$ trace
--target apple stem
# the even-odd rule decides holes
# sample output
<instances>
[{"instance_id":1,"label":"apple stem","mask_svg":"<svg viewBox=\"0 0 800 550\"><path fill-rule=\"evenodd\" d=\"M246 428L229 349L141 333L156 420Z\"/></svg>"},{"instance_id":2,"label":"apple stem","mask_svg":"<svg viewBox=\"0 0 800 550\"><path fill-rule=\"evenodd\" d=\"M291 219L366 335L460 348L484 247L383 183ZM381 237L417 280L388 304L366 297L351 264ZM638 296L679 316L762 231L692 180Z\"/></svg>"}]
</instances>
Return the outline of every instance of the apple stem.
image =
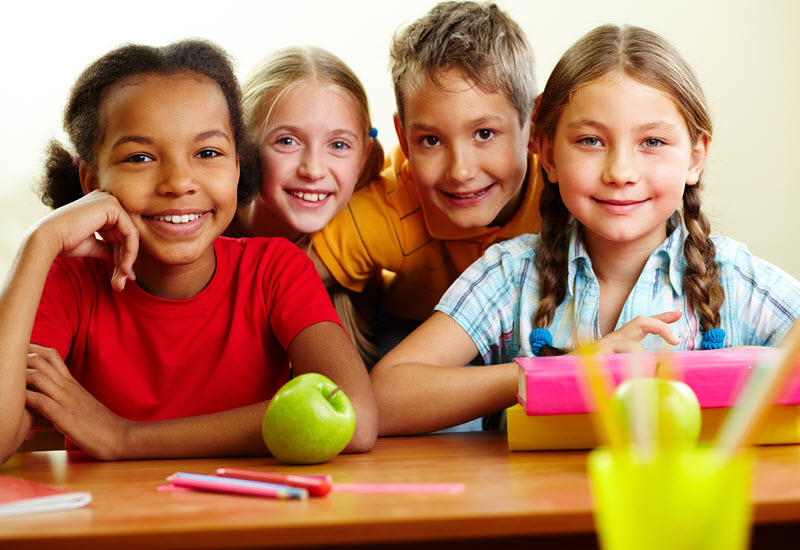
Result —
<instances>
[{"instance_id":1,"label":"apple stem","mask_svg":"<svg viewBox=\"0 0 800 550\"><path fill-rule=\"evenodd\" d=\"M329 401L338 393L341 388L338 385L334 391L327 397L328 402Z\"/></svg>"}]
</instances>

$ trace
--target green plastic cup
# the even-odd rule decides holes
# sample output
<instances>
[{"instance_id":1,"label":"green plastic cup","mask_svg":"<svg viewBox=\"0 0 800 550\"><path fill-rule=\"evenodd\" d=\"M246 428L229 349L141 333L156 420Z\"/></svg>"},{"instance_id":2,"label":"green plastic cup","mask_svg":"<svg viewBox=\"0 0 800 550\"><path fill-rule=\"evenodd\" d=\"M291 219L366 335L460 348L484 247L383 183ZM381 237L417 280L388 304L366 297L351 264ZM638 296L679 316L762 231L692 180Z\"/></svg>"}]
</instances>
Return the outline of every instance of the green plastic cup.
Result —
<instances>
[{"instance_id":1,"label":"green plastic cup","mask_svg":"<svg viewBox=\"0 0 800 550\"><path fill-rule=\"evenodd\" d=\"M623 451L595 450L588 455L588 470L595 502L595 520L602 550L695 550L743 550L749 545L751 509L749 497L753 461L751 453L742 453L730 460L724 460L715 450L687 448L659 454L654 458L646 460L627 449Z\"/></svg>"}]
</instances>

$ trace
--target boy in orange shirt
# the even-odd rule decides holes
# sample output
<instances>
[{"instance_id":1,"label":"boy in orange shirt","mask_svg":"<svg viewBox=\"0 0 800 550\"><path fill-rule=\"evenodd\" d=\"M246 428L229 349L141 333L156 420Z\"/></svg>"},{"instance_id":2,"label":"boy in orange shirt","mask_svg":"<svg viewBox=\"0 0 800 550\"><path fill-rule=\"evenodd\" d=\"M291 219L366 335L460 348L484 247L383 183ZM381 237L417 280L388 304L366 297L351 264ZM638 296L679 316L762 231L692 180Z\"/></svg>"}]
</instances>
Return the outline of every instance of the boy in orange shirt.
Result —
<instances>
[{"instance_id":1,"label":"boy in orange shirt","mask_svg":"<svg viewBox=\"0 0 800 550\"><path fill-rule=\"evenodd\" d=\"M539 232L538 198L543 184L531 141L533 112L537 89L532 50L521 28L493 3L445 2L395 34L390 53L390 66L398 108L394 120L400 146L390 153L380 178L354 194L347 207L312 238L318 269L327 283L332 279L352 291L361 292L369 280L383 275L382 306L390 316L418 323L428 318L448 286L492 244L525 233Z\"/></svg>"}]
</instances>

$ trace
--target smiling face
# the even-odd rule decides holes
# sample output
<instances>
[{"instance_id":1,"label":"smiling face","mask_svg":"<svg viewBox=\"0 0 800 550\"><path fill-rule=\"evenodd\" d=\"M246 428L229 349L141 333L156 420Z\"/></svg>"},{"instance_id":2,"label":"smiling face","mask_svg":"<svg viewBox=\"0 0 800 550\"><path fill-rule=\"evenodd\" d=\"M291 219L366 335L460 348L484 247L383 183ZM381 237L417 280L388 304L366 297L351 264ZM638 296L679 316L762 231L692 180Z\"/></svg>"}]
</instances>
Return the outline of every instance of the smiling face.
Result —
<instances>
[{"instance_id":1,"label":"smiling face","mask_svg":"<svg viewBox=\"0 0 800 550\"><path fill-rule=\"evenodd\" d=\"M462 77L459 72L451 70L440 76L441 88L425 82L411 93L407 93L404 102L404 121L395 121L400 143L407 157L420 193L426 216L430 218L443 215L458 228L468 229L505 224L512 218L520 203L529 158L530 120L522 126L513 104L503 94L484 92Z\"/></svg>"},{"instance_id":2,"label":"smiling face","mask_svg":"<svg viewBox=\"0 0 800 550\"><path fill-rule=\"evenodd\" d=\"M98 170L89 170L82 175L83 190L100 189L114 195L129 215L139 231L140 247L135 269L139 280L146 280L150 272L172 266L189 266L206 284L213 273L215 264L213 242L228 226L236 210L239 169L233 131L225 97L216 82L192 73L180 73L172 76L141 75L127 79L109 90L103 102L100 118L103 130L102 141L96 145Z\"/></svg>"},{"instance_id":3,"label":"smiling face","mask_svg":"<svg viewBox=\"0 0 800 550\"><path fill-rule=\"evenodd\" d=\"M584 227L584 234L589 252L607 244L636 244L653 250L665 239L667 220L680 205L685 186L697 183L707 155L709 141L705 134L693 144L685 121L668 95L624 75L612 73L575 91L560 116L552 144L542 137L539 142L541 158L550 182L558 184L562 200L569 211Z\"/></svg>"},{"instance_id":4,"label":"smiling face","mask_svg":"<svg viewBox=\"0 0 800 550\"><path fill-rule=\"evenodd\" d=\"M276 103L269 117L264 139L260 148L263 171L263 178L258 201L268 208L253 215L257 217L271 216L275 221L253 219L254 234L279 235L291 238L322 229L334 215L346 205L352 195L369 150L364 123L353 99L344 91L336 86L312 81L304 81L289 89ZM270 226L272 230L258 230L259 226L263 228Z\"/></svg>"}]
</instances>

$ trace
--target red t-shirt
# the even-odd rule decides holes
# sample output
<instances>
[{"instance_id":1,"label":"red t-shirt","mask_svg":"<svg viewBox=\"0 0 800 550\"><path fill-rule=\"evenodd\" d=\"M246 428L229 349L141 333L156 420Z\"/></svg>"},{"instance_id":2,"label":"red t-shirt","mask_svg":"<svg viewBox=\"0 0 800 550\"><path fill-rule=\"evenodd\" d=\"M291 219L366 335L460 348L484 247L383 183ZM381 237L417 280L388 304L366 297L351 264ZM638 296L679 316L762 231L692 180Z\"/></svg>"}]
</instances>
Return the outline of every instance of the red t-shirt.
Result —
<instances>
[{"instance_id":1,"label":"red t-shirt","mask_svg":"<svg viewBox=\"0 0 800 550\"><path fill-rule=\"evenodd\" d=\"M122 293L111 289L110 280L113 267L108 261L90 258L56 260L50 270L33 329L32 342L57 349L78 382L109 409L129 420L154 420L198 415L232 409L269 399L280 386L291 378L286 348L300 331L315 323L326 321L340 322L310 259L298 248L284 239L230 239L221 237L214 243L217 261L215 274L206 288L192 298L171 301L150 295L130 281Z\"/></svg>"}]
</instances>

